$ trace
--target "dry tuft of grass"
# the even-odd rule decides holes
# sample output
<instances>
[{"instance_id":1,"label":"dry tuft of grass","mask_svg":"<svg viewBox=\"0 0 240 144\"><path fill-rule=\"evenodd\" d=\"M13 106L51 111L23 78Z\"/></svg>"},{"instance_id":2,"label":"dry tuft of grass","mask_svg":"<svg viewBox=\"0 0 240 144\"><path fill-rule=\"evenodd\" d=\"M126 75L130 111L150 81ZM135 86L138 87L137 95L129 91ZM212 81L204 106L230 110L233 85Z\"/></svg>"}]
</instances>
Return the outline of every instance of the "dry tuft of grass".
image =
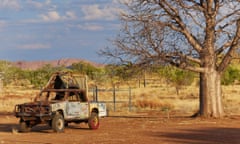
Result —
<instances>
[{"instance_id":1,"label":"dry tuft of grass","mask_svg":"<svg viewBox=\"0 0 240 144\"><path fill-rule=\"evenodd\" d=\"M162 101L150 100L137 100L133 105L137 108L150 109L154 109L167 110L165 109L172 110L174 107L175 106L167 102Z\"/></svg>"}]
</instances>

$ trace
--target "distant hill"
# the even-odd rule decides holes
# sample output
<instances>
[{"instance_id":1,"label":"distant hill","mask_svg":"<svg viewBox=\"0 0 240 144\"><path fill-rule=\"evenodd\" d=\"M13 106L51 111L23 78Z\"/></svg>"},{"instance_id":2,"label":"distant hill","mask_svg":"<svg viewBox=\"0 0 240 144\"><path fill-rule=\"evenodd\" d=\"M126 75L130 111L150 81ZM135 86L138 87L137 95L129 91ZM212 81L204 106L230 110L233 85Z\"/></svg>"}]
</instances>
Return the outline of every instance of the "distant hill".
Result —
<instances>
[{"instance_id":1,"label":"distant hill","mask_svg":"<svg viewBox=\"0 0 240 144\"><path fill-rule=\"evenodd\" d=\"M69 67L70 66L74 63L85 62L97 67L100 67L104 65L102 64L96 63L81 59L66 58L64 59L55 60L43 61L18 61L12 62L13 65L22 69L35 70L44 66L45 65L49 64L54 67L61 66Z\"/></svg>"}]
</instances>

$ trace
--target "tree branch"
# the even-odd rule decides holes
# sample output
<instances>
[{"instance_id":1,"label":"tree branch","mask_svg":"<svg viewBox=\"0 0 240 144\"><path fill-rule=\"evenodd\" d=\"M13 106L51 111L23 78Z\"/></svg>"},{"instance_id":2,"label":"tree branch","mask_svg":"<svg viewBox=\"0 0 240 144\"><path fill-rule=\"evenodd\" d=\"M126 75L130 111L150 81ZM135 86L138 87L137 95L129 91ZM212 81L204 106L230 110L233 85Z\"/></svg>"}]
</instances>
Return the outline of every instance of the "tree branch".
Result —
<instances>
[{"instance_id":1,"label":"tree branch","mask_svg":"<svg viewBox=\"0 0 240 144\"><path fill-rule=\"evenodd\" d=\"M187 2L192 3L194 4L191 6L184 4L182 0L177 0L181 6L186 8L189 9L197 10L202 11L204 10L201 3L196 2L196 0L186 0Z\"/></svg>"},{"instance_id":2,"label":"tree branch","mask_svg":"<svg viewBox=\"0 0 240 144\"><path fill-rule=\"evenodd\" d=\"M230 47L233 41L232 40L225 43L225 44L215 51L216 55L220 55L224 50Z\"/></svg>"},{"instance_id":3,"label":"tree branch","mask_svg":"<svg viewBox=\"0 0 240 144\"><path fill-rule=\"evenodd\" d=\"M177 63L173 61L169 61L170 64L174 66L182 69L191 71L199 73L201 73L205 71L204 68L192 66L190 66L185 63Z\"/></svg>"},{"instance_id":4,"label":"tree branch","mask_svg":"<svg viewBox=\"0 0 240 144\"><path fill-rule=\"evenodd\" d=\"M175 20L175 21L178 25L180 27L175 26L174 24L169 22L168 22L164 24L172 29L172 30L180 32L184 34L184 35L192 46L196 51L201 52L202 48L201 44L199 42L196 37L191 34L187 29L185 24L183 22L179 14L176 9L175 9L169 4L164 0L165 1L159 1L158 3L160 7L164 9L167 14L171 17L171 19ZM173 10L173 12L169 11L172 10Z\"/></svg>"},{"instance_id":5,"label":"tree branch","mask_svg":"<svg viewBox=\"0 0 240 144\"><path fill-rule=\"evenodd\" d=\"M234 52L238 47L239 49L240 39L240 19L238 19L237 22L236 26L237 26L236 34L232 42L228 52L227 53L224 57L217 70L220 72L223 72L227 67L232 59Z\"/></svg>"},{"instance_id":6,"label":"tree branch","mask_svg":"<svg viewBox=\"0 0 240 144\"><path fill-rule=\"evenodd\" d=\"M234 11L233 12L226 15L221 18L222 19L217 20L216 24L218 24L225 20L226 19L232 16L238 14L236 13L240 14L240 9L238 9Z\"/></svg>"}]
</instances>

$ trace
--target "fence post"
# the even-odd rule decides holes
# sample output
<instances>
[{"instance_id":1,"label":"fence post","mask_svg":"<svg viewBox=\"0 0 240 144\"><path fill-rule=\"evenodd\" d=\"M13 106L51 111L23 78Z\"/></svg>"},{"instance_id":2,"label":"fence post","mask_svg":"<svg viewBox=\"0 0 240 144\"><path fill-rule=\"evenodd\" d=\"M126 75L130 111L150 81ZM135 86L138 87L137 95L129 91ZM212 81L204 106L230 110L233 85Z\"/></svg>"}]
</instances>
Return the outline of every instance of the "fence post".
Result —
<instances>
[{"instance_id":1,"label":"fence post","mask_svg":"<svg viewBox=\"0 0 240 144\"><path fill-rule=\"evenodd\" d=\"M146 71L144 69L144 89L146 86Z\"/></svg>"},{"instance_id":2,"label":"fence post","mask_svg":"<svg viewBox=\"0 0 240 144\"><path fill-rule=\"evenodd\" d=\"M114 109L114 113L116 110L116 94L115 83L113 86L113 97Z\"/></svg>"},{"instance_id":3,"label":"fence post","mask_svg":"<svg viewBox=\"0 0 240 144\"><path fill-rule=\"evenodd\" d=\"M139 89L141 86L141 79L139 77L138 84Z\"/></svg>"},{"instance_id":4,"label":"fence post","mask_svg":"<svg viewBox=\"0 0 240 144\"><path fill-rule=\"evenodd\" d=\"M88 90L90 91L91 89L92 94L92 98L94 102L95 100L96 95L95 97L96 93L96 92L95 88L93 88Z\"/></svg>"},{"instance_id":5,"label":"fence post","mask_svg":"<svg viewBox=\"0 0 240 144\"><path fill-rule=\"evenodd\" d=\"M98 101L98 88L96 84L95 91L95 99L97 103Z\"/></svg>"},{"instance_id":6,"label":"fence post","mask_svg":"<svg viewBox=\"0 0 240 144\"><path fill-rule=\"evenodd\" d=\"M146 79L144 77L144 89L146 86Z\"/></svg>"},{"instance_id":7,"label":"fence post","mask_svg":"<svg viewBox=\"0 0 240 144\"><path fill-rule=\"evenodd\" d=\"M131 113L132 109L132 102L131 91L131 87L129 87L129 110Z\"/></svg>"},{"instance_id":8,"label":"fence post","mask_svg":"<svg viewBox=\"0 0 240 144\"><path fill-rule=\"evenodd\" d=\"M4 74L0 73L0 97L3 97L3 75Z\"/></svg>"}]
</instances>

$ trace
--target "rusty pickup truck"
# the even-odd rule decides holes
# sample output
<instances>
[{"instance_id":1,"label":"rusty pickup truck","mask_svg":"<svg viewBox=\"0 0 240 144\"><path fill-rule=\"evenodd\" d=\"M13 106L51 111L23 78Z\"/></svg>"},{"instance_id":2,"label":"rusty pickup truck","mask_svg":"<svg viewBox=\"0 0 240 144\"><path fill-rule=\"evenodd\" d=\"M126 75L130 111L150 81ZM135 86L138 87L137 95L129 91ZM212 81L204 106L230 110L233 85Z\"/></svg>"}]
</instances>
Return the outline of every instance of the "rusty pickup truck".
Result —
<instances>
[{"instance_id":1,"label":"rusty pickup truck","mask_svg":"<svg viewBox=\"0 0 240 144\"><path fill-rule=\"evenodd\" d=\"M89 102L88 97L88 92L87 77L83 75L75 74L67 72L58 72L53 74L45 88L43 88L33 102L25 103L16 105L14 113L16 117L20 119L19 122L20 132L29 132L33 126L38 124L45 123L49 125L56 132L63 132L65 127L71 122L78 123L84 122L88 124L90 129L98 129L99 125L99 117L105 116L107 115L106 108L106 104L97 102Z\"/></svg>"}]
</instances>

